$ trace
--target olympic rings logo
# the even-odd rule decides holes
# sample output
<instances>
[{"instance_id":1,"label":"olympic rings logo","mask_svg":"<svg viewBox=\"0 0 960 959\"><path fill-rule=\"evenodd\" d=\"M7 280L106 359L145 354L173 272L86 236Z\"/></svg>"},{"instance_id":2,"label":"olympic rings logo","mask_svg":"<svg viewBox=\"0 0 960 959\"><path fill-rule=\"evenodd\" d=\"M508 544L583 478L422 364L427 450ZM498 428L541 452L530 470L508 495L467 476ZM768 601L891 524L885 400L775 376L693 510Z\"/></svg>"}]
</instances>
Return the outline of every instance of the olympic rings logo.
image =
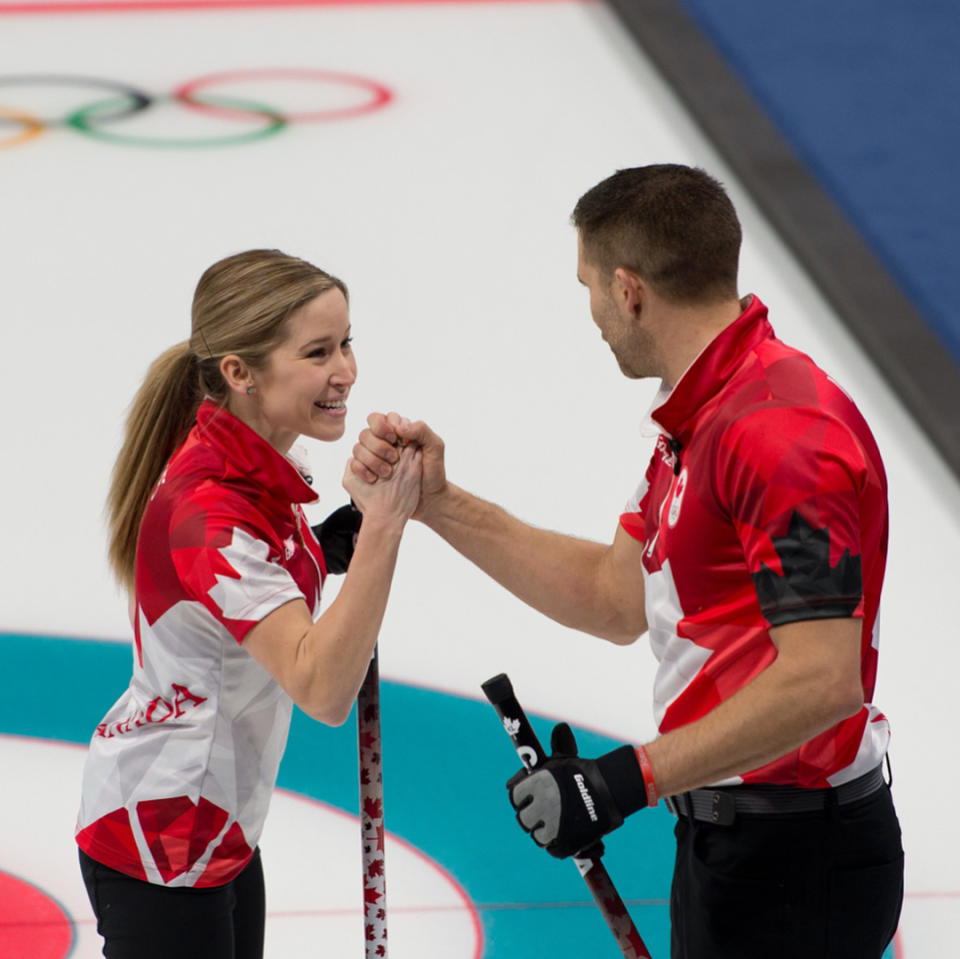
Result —
<instances>
[{"instance_id":1,"label":"olympic rings logo","mask_svg":"<svg viewBox=\"0 0 960 959\"><path fill-rule=\"evenodd\" d=\"M167 94L161 96L127 83L95 77L61 74L0 74L0 149L23 145L52 128L66 129L106 143L128 146L183 149L241 145L271 137L291 124L328 122L360 116L384 108L394 97L385 85L361 76L309 68L266 68L235 70L209 74L183 82ZM201 115L221 128L220 132L198 136L171 135L123 130L121 123L163 105ZM105 94L56 116L43 116L32 110L7 105L8 92L31 88L48 93L56 90L86 88ZM262 85L264 80L310 85L310 97L306 109L283 109L238 95L209 92L218 87ZM253 124L253 128L236 131L236 124Z\"/></svg>"}]
</instances>

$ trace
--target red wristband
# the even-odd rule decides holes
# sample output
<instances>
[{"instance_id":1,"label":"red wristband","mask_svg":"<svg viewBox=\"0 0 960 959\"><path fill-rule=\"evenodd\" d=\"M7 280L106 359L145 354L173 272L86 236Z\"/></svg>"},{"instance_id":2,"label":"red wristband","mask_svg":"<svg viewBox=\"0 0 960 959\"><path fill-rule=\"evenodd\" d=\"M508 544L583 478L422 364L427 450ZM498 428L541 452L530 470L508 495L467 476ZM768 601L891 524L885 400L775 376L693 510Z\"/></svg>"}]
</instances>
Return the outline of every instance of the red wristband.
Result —
<instances>
[{"instance_id":1,"label":"red wristband","mask_svg":"<svg viewBox=\"0 0 960 959\"><path fill-rule=\"evenodd\" d=\"M644 746L640 745L635 747L635 751L637 759L644 782L648 807L653 807L657 805L660 798L649 759Z\"/></svg>"}]
</instances>

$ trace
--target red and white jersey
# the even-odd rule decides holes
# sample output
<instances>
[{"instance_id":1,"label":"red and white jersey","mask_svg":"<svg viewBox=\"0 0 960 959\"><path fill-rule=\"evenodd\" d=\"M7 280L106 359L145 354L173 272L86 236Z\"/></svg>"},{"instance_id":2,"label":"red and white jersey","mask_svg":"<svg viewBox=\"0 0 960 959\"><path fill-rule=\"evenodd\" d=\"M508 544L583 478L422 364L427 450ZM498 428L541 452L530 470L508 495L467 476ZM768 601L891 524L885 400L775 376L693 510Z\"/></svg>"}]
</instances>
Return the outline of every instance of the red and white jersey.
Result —
<instances>
[{"instance_id":1,"label":"red and white jersey","mask_svg":"<svg viewBox=\"0 0 960 959\"><path fill-rule=\"evenodd\" d=\"M644 544L645 599L651 646L659 662L654 691L655 717L661 734L699 719L736 692L771 663L776 654L768 629L789 622L821 618L862 618L861 667L865 706L858 712L781 759L726 782L765 782L814 788L839 785L874 768L884 757L889 737L887 719L872 705L878 650L877 616L886 556L888 524L885 472L874 439L854 403L810 358L776 339L760 299L752 297L741 316L703 351L651 416L661 432L643 483L620 518L625 531Z\"/></svg>"},{"instance_id":2,"label":"red and white jersey","mask_svg":"<svg viewBox=\"0 0 960 959\"><path fill-rule=\"evenodd\" d=\"M234 878L251 858L261 832L288 733L292 702L282 688L241 645L249 630L279 605L302 597L315 617L326 572L322 554L299 505L318 498L295 466L246 425L208 400L201 405L195 427L170 461L144 513L137 549L133 673L130 685L94 732L84 774L76 842L94 859L127 875L169 886L217 886Z\"/></svg>"}]
</instances>

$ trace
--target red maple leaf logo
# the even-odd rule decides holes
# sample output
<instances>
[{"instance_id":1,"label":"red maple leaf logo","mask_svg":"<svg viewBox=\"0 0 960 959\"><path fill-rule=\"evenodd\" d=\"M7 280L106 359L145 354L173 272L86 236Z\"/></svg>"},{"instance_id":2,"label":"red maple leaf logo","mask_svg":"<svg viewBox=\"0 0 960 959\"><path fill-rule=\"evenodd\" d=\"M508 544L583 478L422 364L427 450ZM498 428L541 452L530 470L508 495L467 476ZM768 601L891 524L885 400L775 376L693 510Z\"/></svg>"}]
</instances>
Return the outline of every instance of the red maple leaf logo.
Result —
<instances>
[{"instance_id":1,"label":"red maple leaf logo","mask_svg":"<svg viewBox=\"0 0 960 959\"><path fill-rule=\"evenodd\" d=\"M364 813L372 819L377 820L382 819L382 800L369 797L364 798Z\"/></svg>"}]
</instances>

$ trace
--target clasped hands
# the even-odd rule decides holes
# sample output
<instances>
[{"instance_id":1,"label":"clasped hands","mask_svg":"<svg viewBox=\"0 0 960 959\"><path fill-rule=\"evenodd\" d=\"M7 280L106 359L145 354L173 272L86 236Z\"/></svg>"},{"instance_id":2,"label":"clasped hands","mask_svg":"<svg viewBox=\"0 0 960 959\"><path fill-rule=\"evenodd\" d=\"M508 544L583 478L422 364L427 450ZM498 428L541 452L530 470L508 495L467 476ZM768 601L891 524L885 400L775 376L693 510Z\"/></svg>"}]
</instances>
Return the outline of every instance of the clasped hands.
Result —
<instances>
[{"instance_id":1,"label":"clasped hands","mask_svg":"<svg viewBox=\"0 0 960 959\"><path fill-rule=\"evenodd\" d=\"M423 421L413 422L395 412L386 414L372 413L367 419L368 426L360 434L347 468L354 476L370 484L390 477L399 461L403 447L413 446L422 451L421 495L419 505L413 514L414 518L421 519L431 499L441 494L447 486L444 462L444 442Z\"/></svg>"}]
</instances>

